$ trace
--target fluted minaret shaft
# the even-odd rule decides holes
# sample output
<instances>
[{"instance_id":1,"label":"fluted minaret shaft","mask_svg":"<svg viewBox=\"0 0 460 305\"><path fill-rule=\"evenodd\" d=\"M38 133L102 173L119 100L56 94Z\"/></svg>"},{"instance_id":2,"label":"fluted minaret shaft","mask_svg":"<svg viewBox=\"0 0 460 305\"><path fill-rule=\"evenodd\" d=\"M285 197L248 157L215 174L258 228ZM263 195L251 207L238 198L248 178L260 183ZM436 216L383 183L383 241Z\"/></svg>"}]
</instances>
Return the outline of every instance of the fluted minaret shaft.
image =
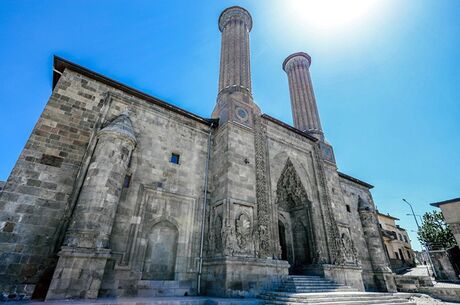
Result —
<instances>
[{"instance_id":1,"label":"fluted minaret shaft","mask_svg":"<svg viewBox=\"0 0 460 305\"><path fill-rule=\"evenodd\" d=\"M311 62L311 57L305 53L301 52L299 53L295 53L286 58L283 64L283 69L288 75L289 86L294 124L294 127L300 130L309 132L320 139L324 138L320 120L315 97L311 80L309 69Z\"/></svg>"},{"instance_id":2,"label":"fluted minaret shaft","mask_svg":"<svg viewBox=\"0 0 460 305\"><path fill-rule=\"evenodd\" d=\"M233 91L237 90L251 94L250 58L249 43L249 33L252 27L252 19L249 13L244 9L237 6L233 6L223 11L219 18L219 29L222 33L220 70L219 83L219 95L227 91Z\"/></svg>"}]
</instances>

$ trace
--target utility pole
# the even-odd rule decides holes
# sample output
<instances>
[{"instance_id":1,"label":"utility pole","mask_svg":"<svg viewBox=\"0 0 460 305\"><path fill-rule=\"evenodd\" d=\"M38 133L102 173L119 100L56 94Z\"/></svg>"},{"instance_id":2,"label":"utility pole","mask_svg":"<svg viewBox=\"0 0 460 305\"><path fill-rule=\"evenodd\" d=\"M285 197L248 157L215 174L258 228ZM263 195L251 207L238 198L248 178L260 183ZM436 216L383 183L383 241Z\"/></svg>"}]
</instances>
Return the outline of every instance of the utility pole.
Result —
<instances>
[{"instance_id":1,"label":"utility pole","mask_svg":"<svg viewBox=\"0 0 460 305\"><path fill-rule=\"evenodd\" d=\"M428 257L434 277L437 278L437 275L431 258L427 245L425 241L423 241L422 243L426 254ZM420 226L418 222L417 218L412 206L407 200L403 198L402 201L406 203L410 206L412 213L418 229L418 232L420 232Z\"/></svg>"}]
</instances>

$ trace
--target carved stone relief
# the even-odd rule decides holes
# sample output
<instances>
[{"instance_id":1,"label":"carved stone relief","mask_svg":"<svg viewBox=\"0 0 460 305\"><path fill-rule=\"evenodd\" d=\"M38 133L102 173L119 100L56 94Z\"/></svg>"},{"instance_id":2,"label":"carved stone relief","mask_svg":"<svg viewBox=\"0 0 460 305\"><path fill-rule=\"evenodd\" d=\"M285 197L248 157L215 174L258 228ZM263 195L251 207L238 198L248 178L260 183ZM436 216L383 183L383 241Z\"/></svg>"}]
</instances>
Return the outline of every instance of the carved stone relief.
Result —
<instances>
[{"instance_id":1,"label":"carved stone relief","mask_svg":"<svg viewBox=\"0 0 460 305\"><path fill-rule=\"evenodd\" d=\"M259 240L258 251L257 256L263 258L271 258L274 254L274 250L272 244L271 228L272 224L272 207L269 200L269 190L267 172L267 142L266 127L263 123L259 115L254 115L255 145L255 157L256 179L257 220Z\"/></svg>"},{"instance_id":2,"label":"carved stone relief","mask_svg":"<svg viewBox=\"0 0 460 305\"><path fill-rule=\"evenodd\" d=\"M341 236L341 240L342 250L346 264L352 264L359 265L360 263L358 259L357 260L358 255L357 251L351 238L349 228L345 227L339 227L339 229Z\"/></svg>"},{"instance_id":3,"label":"carved stone relief","mask_svg":"<svg viewBox=\"0 0 460 305\"><path fill-rule=\"evenodd\" d=\"M244 249L247 248L247 245L251 237L252 225L251 221L248 215L241 213L237 219L235 220L236 234L237 244L240 249Z\"/></svg>"}]
</instances>

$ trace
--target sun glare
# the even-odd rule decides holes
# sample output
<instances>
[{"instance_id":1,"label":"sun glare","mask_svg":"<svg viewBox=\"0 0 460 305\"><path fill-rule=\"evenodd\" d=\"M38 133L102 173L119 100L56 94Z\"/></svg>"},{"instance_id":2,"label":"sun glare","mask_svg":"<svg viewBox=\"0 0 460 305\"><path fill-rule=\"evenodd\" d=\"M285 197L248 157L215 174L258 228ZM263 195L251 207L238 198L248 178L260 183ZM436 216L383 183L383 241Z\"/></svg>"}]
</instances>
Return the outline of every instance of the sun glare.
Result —
<instances>
[{"instance_id":1,"label":"sun glare","mask_svg":"<svg viewBox=\"0 0 460 305\"><path fill-rule=\"evenodd\" d=\"M383 0L288 0L285 2L287 5L288 13L293 20L301 25L319 28L330 28L348 26L357 23L370 16L372 12L376 11L377 6Z\"/></svg>"}]
</instances>

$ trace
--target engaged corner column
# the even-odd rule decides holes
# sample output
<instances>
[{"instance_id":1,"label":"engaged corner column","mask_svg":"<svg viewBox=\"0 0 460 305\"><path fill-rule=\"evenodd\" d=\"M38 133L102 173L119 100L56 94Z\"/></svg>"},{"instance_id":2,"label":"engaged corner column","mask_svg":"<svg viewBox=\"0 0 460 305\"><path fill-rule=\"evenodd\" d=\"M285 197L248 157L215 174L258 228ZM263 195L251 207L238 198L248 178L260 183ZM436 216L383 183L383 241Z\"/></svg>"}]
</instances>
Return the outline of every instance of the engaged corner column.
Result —
<instances>
[{"instance_id":1,"label":"engaged corner column","mask_svg":"<svg viewBox=\"0 0 460 305\"><path fill-rule=\"evenodd\" d=\"M87 172L62 248L58 254L59 258L47 296L47 300L52 299L77 298L97 298L107 260L110 255L109 241L120 195L132 152L135 148L136 142L131 121L127 114L122 114L112 121L109 125L98 132L95 150Z\"/></svg>"},{"instance_id":2,"label":"engaged corner column","mask_svg":"<svg viewBox=\"0 0 460 305\"><path fill-rule=\"evenodd\" d=\"M358 210L370 258L375 280L380 290L390 292L395 292L397 291L395 282L385 251L382 239L380 234L380 230L374 208L366 201L359 196L358 206Z\"/></svg>"}]
</instances>

